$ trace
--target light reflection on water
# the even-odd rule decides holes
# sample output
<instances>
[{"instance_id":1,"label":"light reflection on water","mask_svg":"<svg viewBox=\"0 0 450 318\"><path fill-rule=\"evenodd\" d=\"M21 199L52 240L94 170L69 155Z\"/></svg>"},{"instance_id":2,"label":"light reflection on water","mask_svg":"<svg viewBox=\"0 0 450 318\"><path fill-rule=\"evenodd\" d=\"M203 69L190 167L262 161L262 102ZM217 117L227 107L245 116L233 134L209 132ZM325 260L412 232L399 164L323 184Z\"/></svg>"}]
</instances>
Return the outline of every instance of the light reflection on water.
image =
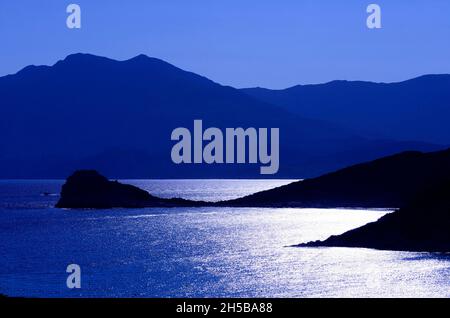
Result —
<instances>
[{"instance_id":1,"label":"light reflection on water","mask_svg":"<svg viewBox=\"0 0 450 318\"><path fill-rule=\"evenodd\" d=\"M123 182L135 185L157 196L161 197L170 198L174 196L179 196L186 199L208 201L216 201L233 199L248 195L253 193L270 189L291 183L299 180L283 179L260 180L252 179L241 180L225 179L211 179L201 180L198 179L194 180L153 180L149 183L148 180L122 180Z\"/></svg>"},{"instance_id":2,"label":"light reflection on water","mask_svg":"<svg viewBox=\"0 0 450 318\"><path fill-rule=\"evenodd\" d=\"M34 197L36 184L39 190L46 187L46 182L38 183L8 186L6 182L0 182L0 190L9 188L9 201L18 190L32 202L40 202L36 208L0 208L0 292L8 295L41 296L212 297L351 297L359 296L378 297L450 297L450 254L416 253L343 248L297 248L288 246L311 240L322 239L375 220L387 213L379 211L344 210L247 208L156 209L84 211L60 210L40 207L41 202ZM65 286L66 277L65 268L69 263L78 263L82 269L82 289L69 291ZM148 187L163 187L160 181ZM197 187L200 183L188 185L189 189ZM48 187L56 186L52 182Z\"/></svg>"}]
</instances>

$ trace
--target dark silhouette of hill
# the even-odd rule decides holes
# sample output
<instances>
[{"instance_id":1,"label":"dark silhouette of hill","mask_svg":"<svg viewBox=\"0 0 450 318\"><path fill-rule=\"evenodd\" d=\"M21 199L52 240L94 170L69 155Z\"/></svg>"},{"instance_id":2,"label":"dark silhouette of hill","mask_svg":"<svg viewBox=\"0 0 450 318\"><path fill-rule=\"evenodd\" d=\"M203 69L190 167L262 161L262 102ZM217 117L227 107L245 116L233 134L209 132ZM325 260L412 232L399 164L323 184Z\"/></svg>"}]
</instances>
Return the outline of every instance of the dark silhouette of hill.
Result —
<instances>
[{"instance_id":1,"label":"dark silhouette of hill","mask_svg":"<svg viewBox=\"0 0 450 318\"><path fill-rule=\"evenodd\" d=\"M349 207L384 208L405 207L419 195L443 183L450 182L450 148L448 150L430 153L412 152L406 152L353 166L315 178L297 182L237 199L212 203L184 200L180 202L170 201L170 205L181 204L185 206L258 207L309 207L326 208ZM77 171L67 179L61 193L61 200L56 207L92 208L116 206L129 207L154 206L162 202L169 203L166 199L157 198L138 188L109 181L94 170Z\"/></svg>"},{"instance_id":2,"label":"dark silhouette of hill","mask_svg":"<svg viewBox=\"0 0 450 318\"><path fill-rule=\"evenodd\" d=\"M434 144L411 142L401 142L389 139L377 140L359 136L350 129L323 121L304 118L273 105L254 98L239 90L218 84L204 77L180 69L161 60L141 55L123 62L87 54L73 54L51 66L28 66L16 74L0 77L0 178L61 178L80 168L93 168L107 172L110 177L173 178L229 178L260 177L259 164L249 165L174 165L170 158L170 150L174 143L170 139L171 131L177 127L192 128L194 119L202 119L205 128L214 126L223 129L230 127L280 128L280 153L281 163L279 173L272 177L307 177L314 176L359 162L410 149L429 151L440 148Z\"/></svg>"},{"instance_id":3,"label":"dark silhouette of hill","mask_svg":"<svg viewBox=\"0 0 450 318\"><path fill-rule=\"evenodd\" d=\"M283 107L292 112L306 117L329 121L352 129L361 135L366 136L402 140L419 140L427 142L450 145L450 126L448 122L450 115L450 75L445 75L428 75L397 83L378 83L355 81L333 81L325 84L311 85L299 85L281 90L273 90L261 88L252 88L242 90L253 97Z\"/></svg>"},{"instance_id":4,"label":"dark silhouette of hill","mask_svg":"<svg viewBox=\"0 0 450 318\"><path fill-rule=\"evenodd\" d=\"M450 149L443 151L427 153L415 152L405 152L373 161L355 165L344 169L315 178L297 182L237 199L221 203L228 206L265 206L288 207L357 207L380 208L396 208L401 207L410 202L418 194L424 192L427 188L450 179Z\"/></svg>"},{"instance_id":5,"label":"dark silhouette of hill","mask_svg":"<svg viewBox=\"0 0 450 318\"><path fill-rule=\"evenodd\" d=\"M315 247L319 246L336 247L351 247L370 248L388 250L422 251L435 252L450 252L450 180L424 192L406 206L395 212L385 215L377 221L347 232L341 235L333 236L324 241L310 242L298 246Z\"/></svg>"},{"instance_id":6,"label":"dark silhouette of hill","mask_svg":"<svg viewBox=\"0 0 450 318\"><path fill-rule=\"evenodd\" d=\"M178 198L168 199L158 198L139 188L131 185L120 183L116 181L110 181L99 173L93 170L80 170L75 172L68 178L62 187L60 199L56 205L57 208L74 208L81 209L85 208L102 209L119 207L126 208L159 207L191 207L203 205L208 205L204 202L195 202Z\"/></svg>"}]
</instances>

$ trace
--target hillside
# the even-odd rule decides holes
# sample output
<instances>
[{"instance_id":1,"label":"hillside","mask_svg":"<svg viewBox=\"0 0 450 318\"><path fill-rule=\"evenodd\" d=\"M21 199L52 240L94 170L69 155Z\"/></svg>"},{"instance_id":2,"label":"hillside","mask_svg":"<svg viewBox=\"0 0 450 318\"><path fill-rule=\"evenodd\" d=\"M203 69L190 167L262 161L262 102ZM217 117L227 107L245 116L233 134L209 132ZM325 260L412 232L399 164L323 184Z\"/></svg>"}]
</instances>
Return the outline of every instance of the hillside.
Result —
<instances>
[{"instance_id":1,"label":"hillside","mask_svg":"<svg viewBox=\"0 0 450 318\"><path fill-rule=\"evenodd\" d=\"M401 207L409 203L416 195L437 184L450 180L450 149L443 151L427 153L415 152L406 152L359 164L327 174L319 177L296 182L270 190L264 191L242 198L222 203L231 206L268 206L291 207L321 207L325 208L346 207L389 208Z\"/></svg>"}]
</instances>

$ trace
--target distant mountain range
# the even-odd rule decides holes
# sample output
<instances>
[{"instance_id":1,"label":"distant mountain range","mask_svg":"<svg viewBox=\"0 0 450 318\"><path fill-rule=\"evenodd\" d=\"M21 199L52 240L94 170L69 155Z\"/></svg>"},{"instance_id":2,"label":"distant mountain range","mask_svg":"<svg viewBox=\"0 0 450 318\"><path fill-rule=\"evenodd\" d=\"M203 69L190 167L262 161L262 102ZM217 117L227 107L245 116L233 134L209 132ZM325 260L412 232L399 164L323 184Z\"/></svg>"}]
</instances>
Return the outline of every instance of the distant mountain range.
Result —
<instances>
[{"instance_id":1,"label":"distant mountain range","mask_svg":"<svg viewBox=\"0 0 450 318\"><path fill-rule=\"evenodd\" d=\"M277 105L291 112L307 117L331 122L353 130L360 135L375 138L382 138L402 140L411 140L450 145L450 75L428 75L397 83L377 83L357 81L335 81L324 84L314 85L300 85L281 90L273 90L261 88L242 89L242 91L262 101Z\"/></svg>"},{"instance_id":2,"label":"distant mountain range","mask_svg":"<svg viewBox=\"0 0 450 318\"><path fill-rule=\"evenodd\" d=\"M240 178L261 177L258 165L174 165L170 158L170 150L173 144L169 137L175 127L192 127L193 119L202 119L205 126L222 128L247 127L280 128L280 171L272 177L304 178L314 176L359 162L368 160L405 150L417 150L430 151L439 149L450 142L449 127L442 127L450 101L447 76L425 77L410 81L415 85L361 83L356 85L390 87L377 114L372 116L378 97L373 91L345 89L338 95L342 82L324 84L325 88L333 87L334 94L318 85L302 104L312 111L304 111L275 100L266 100L251 90L240 90L218 84L204 77L180 69L161 60L141 55L123 62L87 54L73 54L51 66L28 66L16 74L0 77L0 178L64 178L77 169L95 169L111 177L120 178ZM416 115L431 128L426 130L417 125L417 132L410 128ZM350 105L359 111L335 111L343 105ZM323 105L322 116L315 116L313 110ZM352 124L357 119L345 121L345 114L362 121L357 125ZM424 108L435 109L425 114L413 110Z\"/></svg>"}]
</instances>

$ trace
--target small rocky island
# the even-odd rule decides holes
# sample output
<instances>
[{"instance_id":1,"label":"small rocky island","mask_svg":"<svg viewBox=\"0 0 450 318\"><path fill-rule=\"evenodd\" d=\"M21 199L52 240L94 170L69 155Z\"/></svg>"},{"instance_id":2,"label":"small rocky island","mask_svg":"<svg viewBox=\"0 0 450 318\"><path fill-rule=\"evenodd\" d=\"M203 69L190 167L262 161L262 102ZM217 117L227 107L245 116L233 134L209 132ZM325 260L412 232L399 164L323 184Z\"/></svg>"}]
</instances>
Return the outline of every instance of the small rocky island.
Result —
<instances>
[{"instance_id":1,"label":"small rocky island","mask_svg":"<svg viewBox=\"0 0 450 318\"><path fill-rule=\"evenodd\" d=\"M416 251L439 252L450 252L450 182L445 183L431 188L414 200L408 205L395 212L386 215L377 221L347 232L341 235L333 236L324 241L316 241L298 245L301 247L349 247L370 248L386 250Z\"/></svg>"},{"instance_id":2,"label":"small rocky island","mask_svg":"<svg viewBox=\"0 0 450 318\"><path fill-rule=\"evenodd\" d=\"M170 199L158 198L139 188L132 185L119 183L118 181L110 181L96 171L92 170L79 170L74 173L68 178L62 187L60 199L55 206L58 208L69 208L82 209L86 208L99 209L103 209L120 207L125 208L162 207L186 207L207 206L208 202L199 202L176 198Z\"/></svg>"}]
</instances>

